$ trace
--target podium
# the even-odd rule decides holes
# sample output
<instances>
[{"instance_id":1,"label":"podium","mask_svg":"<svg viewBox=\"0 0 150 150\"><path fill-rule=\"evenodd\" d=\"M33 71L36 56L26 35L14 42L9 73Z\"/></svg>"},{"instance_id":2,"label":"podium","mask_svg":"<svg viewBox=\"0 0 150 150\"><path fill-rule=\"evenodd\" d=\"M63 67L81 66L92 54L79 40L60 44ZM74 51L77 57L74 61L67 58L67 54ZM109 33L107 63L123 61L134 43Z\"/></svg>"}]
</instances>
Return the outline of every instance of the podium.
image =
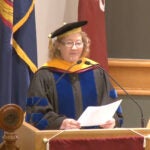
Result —
<instances>
[{"instance_id":1,"label":"podium","mask_svg":"<svg viewBox=\"0 0 150 150\"><path fill-rule=\"evenodd\" d=\"M46 142L55 140L59 140L59 142L64 139L67 140L72 139L70 140L90 139L88 140L95 139L101 140L104 139L117 139L121 138L124 141L122 144L124 144L123 146L127 146L124 143L127 140L127 138L130 142L133 138L134 140L132 141L136 142L134 138L142 138L143 140L142 144L143 148L143 150L150 150L150 129L146 128L126 128L106 129L95 129L67 130L39 130L29 124L25 122L23 122L22 126L18 129L16 131L17 136L18 134L18 139L17 144L20 149L21 150L46 150ZM134 147L136 144L134 142Z\"/></svg>"}]
</instances>

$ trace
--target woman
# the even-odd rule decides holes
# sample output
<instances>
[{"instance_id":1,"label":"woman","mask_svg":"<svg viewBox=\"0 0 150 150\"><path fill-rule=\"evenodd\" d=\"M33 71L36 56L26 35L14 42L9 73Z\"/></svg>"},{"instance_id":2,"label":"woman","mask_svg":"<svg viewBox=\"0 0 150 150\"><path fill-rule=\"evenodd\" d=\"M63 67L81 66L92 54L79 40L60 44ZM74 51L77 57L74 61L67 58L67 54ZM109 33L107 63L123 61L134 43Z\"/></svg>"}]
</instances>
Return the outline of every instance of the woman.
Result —
<instances>
[{"instance_id":1,"label":"woman","mask_svg":"<svg viewBox=\"0 0 150 150\"><path fill-rule=\"evenodd\" d=\"M29 88L28 95L26 111L26 121L30 123L39 129L76 129L81 128L80 124L77 120L81 114L87 106L95 106L107 104L116 101L117 97L111 84L108 78L103 70L99 68L99 64L87 58L89 51L90 41L86 34L82 31L81 27L87 24L87 21L82 21L80 22L75 22L64 25L58 29L50 35L49 50L50 54L50 58L48 62L36 72L32 80ZM115 126L119 126L118 116L109 120L105 123L98 126L101 128L114 128ZM120 111L119 116L122 120L122 115Z\"/></svg>"}]
</instances>

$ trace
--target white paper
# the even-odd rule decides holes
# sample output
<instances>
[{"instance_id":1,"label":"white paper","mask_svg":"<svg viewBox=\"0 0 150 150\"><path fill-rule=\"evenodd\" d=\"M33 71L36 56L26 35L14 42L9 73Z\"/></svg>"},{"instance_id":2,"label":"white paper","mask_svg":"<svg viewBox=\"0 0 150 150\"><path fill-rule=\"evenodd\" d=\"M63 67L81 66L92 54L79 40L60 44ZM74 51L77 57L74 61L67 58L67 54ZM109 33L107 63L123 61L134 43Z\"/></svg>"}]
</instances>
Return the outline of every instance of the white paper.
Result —
<instances>
[{"instance_id":1,"label":"white paper","mask_svg":"<svg viewBox=\"0 0 150 150\"><path fill-rule=\"evenodd\" d=\"M91 106L87 107L80 117L79 116L78 122L79 122L81 126L97 126L103 124L107 121L111 119L115 113L120 104L121 104L122 100L118 100L118 101L105 105L101 106Z\"/></svg>"}]
</instances>

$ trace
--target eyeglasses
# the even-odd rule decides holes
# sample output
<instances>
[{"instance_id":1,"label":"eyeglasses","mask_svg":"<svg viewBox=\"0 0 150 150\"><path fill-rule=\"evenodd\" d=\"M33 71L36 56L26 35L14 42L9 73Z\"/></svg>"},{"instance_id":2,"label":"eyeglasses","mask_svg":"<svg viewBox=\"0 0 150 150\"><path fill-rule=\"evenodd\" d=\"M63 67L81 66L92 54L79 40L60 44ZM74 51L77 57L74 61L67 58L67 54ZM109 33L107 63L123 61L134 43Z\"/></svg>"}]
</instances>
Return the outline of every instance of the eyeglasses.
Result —
<instances>
[{"instance_id":1,"label":"eyeglasses","mask_svg":"<svg viewBox=\"0 0 150 150\"><path fill-rule=\"evenodd\" d=\"M72 41L68 41L64 42L66 41L61 41L61 43L65 46L69 48L72 48L75 44L76 48L82 48L83 46L83 42L81 41L74 42Z\"/></svg>"}]
</instances>

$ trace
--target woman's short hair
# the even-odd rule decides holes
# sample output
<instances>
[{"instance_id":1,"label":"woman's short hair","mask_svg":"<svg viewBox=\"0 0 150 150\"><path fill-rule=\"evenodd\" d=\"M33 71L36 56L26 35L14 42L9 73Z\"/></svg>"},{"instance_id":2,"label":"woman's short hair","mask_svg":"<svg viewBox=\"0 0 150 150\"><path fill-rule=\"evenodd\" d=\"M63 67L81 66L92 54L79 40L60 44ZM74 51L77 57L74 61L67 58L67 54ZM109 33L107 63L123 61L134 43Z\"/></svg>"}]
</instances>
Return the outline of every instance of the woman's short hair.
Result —
<instances>
[{"instance_id":1,"label":"woman's short hair","mask_svg":"<svg viewBox=\"0 0 150 150\"><path fill-rule=\"evenodd\" d=\"M59 49L59 45L60 43L64 37L65 36L61 37L60 37L53 40L51 44L51 40L49 43L49 57L50 59L57 58L61 58L61 54ZM90 50L90 46L91 42L89 38L85 32L82 31L80 32L84 46L83 47L83 53L82 51L81 57L88 57L89 55Z\"/></svg>"}]
</instances>

